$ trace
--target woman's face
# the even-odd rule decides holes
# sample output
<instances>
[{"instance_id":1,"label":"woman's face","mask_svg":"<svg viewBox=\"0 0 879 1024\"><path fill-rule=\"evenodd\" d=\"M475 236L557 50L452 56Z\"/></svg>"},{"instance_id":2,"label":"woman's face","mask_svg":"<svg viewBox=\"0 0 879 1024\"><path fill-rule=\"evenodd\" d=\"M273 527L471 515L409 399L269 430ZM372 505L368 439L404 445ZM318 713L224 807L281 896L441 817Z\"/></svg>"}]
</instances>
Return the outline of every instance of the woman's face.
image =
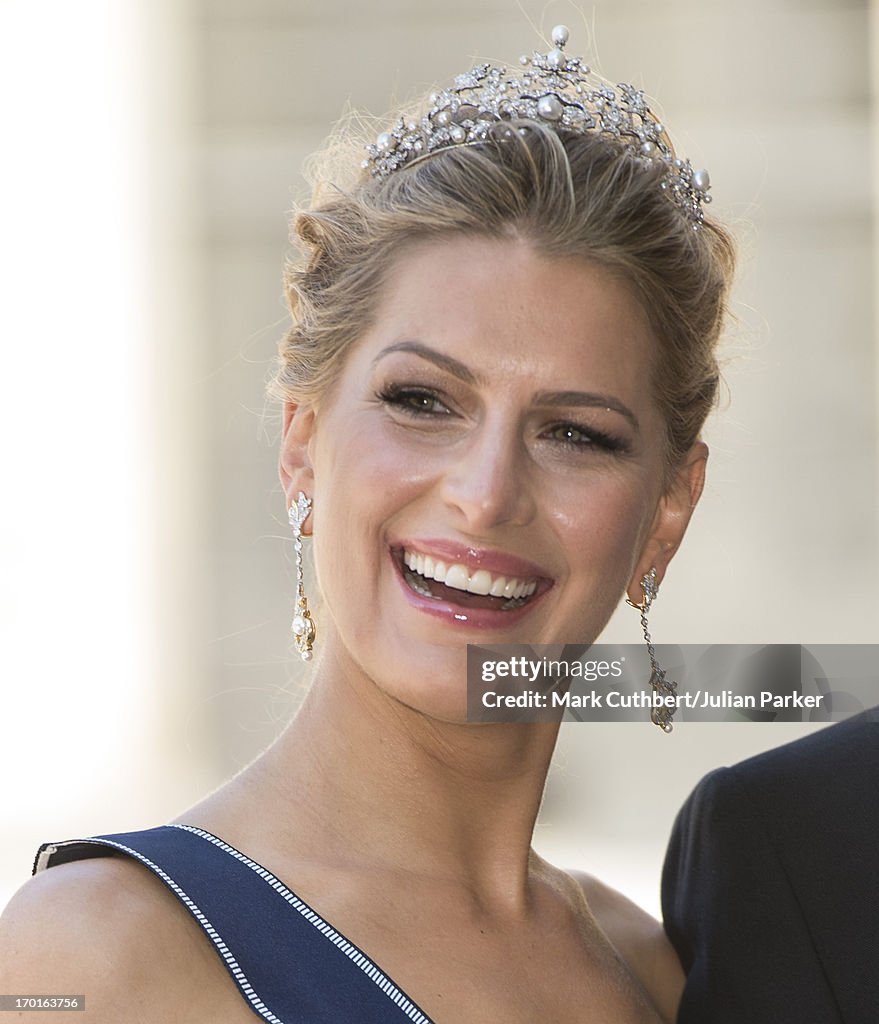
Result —
<instances>
[{"instance_id":1,"label":"woman's face","mask_svg":"<svg viewBox=\"0 0 879 1024\"><path fill-rule=\"evenodd\" d=\"M318 626L329 651L405 703L447 720L463 717L467 643L589 643L598 636L626 588L637 598L639 577L655 564L661 573L679 541L700 488L704 451L701 446L664 494L664 427L651 392L651 364L657 348L646 317L628 286L602 268L578 259L546 259L524 241L457 237L406 247L389 276L373 326L353 348L335 385L318 407L290 407L281 474L291 501L300 489L313 496L312 528L319 581L325 602Z\"/></svg>"}]
</instances>

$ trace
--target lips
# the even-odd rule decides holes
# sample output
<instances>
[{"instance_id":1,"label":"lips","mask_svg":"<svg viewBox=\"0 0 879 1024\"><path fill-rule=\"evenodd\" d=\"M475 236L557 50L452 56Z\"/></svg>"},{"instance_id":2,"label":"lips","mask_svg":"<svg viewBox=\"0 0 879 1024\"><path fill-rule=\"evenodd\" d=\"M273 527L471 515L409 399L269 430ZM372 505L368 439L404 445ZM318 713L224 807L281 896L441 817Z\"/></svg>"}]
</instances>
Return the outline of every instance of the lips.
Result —
<instances>
[{"instance_id":1,"label":"lips","mask_svg":"<svg viewBox=\"0 0 879 1024\"><path fill-rule=\"evenodd\" d=\"M552 580L541 574L536 566L509 554L470 548L442 541L419 544L410 542L393 550L394 557L407 590L428 602L436 602L435 610L439 610L440 604L470 611L479 610L504 615L523 608L552 585Z\"/></svg>"}]
</instances>

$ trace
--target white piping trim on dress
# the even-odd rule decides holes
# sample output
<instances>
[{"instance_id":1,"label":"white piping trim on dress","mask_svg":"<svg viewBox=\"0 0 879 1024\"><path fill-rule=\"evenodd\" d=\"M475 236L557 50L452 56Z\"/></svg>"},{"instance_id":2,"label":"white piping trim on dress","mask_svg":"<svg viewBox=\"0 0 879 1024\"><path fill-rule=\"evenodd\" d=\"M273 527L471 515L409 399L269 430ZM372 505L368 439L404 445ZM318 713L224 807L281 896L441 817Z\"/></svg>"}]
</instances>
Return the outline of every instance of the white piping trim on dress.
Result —
<instances>
[{"instance_id":1,"label":"white piping trim on dress","mask_svg":"<svg viewBox=\"0 0 879 1024\"><path fill-rule=\"evenodd\" d=\"M140 861L161 878L181 900L196 918L215 945L229 969L243 994L255 1010L271 1024L285 1024L282 1020L272 1013L259 997L223 940L197 905L171 877L150 859L137 851L116 841L92 838L85 841L117 848Z\"/></svg>"},{"instance_id":2,"label":"white piping trim on dress","mask_svg":"<svg viewBox=\"0 0 879 1024\"><path fill-rule=\"evenodd\" d=\"M210 842L249 867L338 948L404 1012L414 1024L434 1024L380 969L376 964L291 891L268 870L209 832L184 824L172 824L168 827L185 830Z\"/></svg>"}]
</instances>

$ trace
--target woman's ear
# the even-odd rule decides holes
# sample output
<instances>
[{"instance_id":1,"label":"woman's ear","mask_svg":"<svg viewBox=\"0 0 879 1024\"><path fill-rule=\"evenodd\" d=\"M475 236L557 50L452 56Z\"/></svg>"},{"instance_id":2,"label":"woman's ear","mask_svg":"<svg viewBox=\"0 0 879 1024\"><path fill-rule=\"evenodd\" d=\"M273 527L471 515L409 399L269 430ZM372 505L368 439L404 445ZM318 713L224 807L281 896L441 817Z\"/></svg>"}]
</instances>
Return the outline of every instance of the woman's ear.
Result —
<instances>
[{"instance_id":1,"label":"woman's ear","mask_svg":"<svg viewBox=\"0 0 879 1024\"><path fill-rule=\"evenodd\" d=\"M702 493L709 450L705 444L699 440L688 452L659 502L650 532L627 588L627 596L632 603L640 605L644 598L641 580L652 568L656 568L656 584L659 585L672 558L680 546L694 509Z\"/></svg>"},{"instance_id":2,"label":"woman's ear","mask_svg":"<svg viewBox=\"0 0 879 1024\"><path fill-rule=\"evenodd\" d=\"M288 507L294 502L300 490L310 497L314 495L314 477L311 456L311 443L314 433L316 413L313 404L288 402L284 405L283 424L283 435L279 458L279 474L281 483L285 493Z\"/></svg>"}]
</instances>

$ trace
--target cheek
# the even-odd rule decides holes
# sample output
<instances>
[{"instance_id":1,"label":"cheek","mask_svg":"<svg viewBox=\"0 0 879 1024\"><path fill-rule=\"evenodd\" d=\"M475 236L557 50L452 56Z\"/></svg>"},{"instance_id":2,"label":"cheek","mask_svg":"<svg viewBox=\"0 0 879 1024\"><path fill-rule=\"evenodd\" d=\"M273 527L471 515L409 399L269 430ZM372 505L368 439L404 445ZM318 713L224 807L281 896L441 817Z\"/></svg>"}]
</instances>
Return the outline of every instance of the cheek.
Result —
<instances>
[{"instance_id":1,"label":"cheek","mask_svg":"<svg viewBox=\"0 0 879 1024\"><path fill-rule=\"evenodd\" d=\"M567 556L567 576L559 596L557 623L566 643L571 635L592 643L599 637L622 599L633 573L648 531L649 521L645 513L643 491L639 488L596 488L590 491L589 497L580 501L576 515L562 514L555 518L556 535Z\"/></svg>"},{"instance_id":2,"label":"cheek","mask_svg":"<svg viewBox=\"0 0 879 1024\"><path fill-rule=\"evenodd\" d=\"M343 423L333 416L325 420L312 453L315 472L314 523L315 567L320 588L335 614L337 601L348 602L349 591L354 592L358 602L368 601L371 582L377 581L387 555L387 531L396 512L410 505L437 471L421 454L396 442L388 430L368 415Z\"/></svg>"},{"instance_id":3,"label":"cheek","mask_svg":"<svg viewBox=\"0 0 879 1024\"><path fill-rule=\"evenodd\" d=\"M366 521L380 513L386 514L399 500L436 475L435 461L425 457L424 451L412 445L401 444L392 427L376 423L373 418L367 416L355 421L345 433L341 428L334 432L325 452L319 454L316 469L316 490L333 511L348 508Z\"/></svg>"},{"instance_id":4,"label":"cheek","mask_svg":"<svg viewBox=\"0 0 879 1024\"><path fill-rule=\"evenodd\" d=\"M627 585L648 535L654 514L655 497L647 479L622 477L588 481L576 494L568 493L565 500L556 504L552 517L555 531L568 555L571 579L581 581L583 587L598 588L616 600Z\"/></svg>"}]
</instances>

